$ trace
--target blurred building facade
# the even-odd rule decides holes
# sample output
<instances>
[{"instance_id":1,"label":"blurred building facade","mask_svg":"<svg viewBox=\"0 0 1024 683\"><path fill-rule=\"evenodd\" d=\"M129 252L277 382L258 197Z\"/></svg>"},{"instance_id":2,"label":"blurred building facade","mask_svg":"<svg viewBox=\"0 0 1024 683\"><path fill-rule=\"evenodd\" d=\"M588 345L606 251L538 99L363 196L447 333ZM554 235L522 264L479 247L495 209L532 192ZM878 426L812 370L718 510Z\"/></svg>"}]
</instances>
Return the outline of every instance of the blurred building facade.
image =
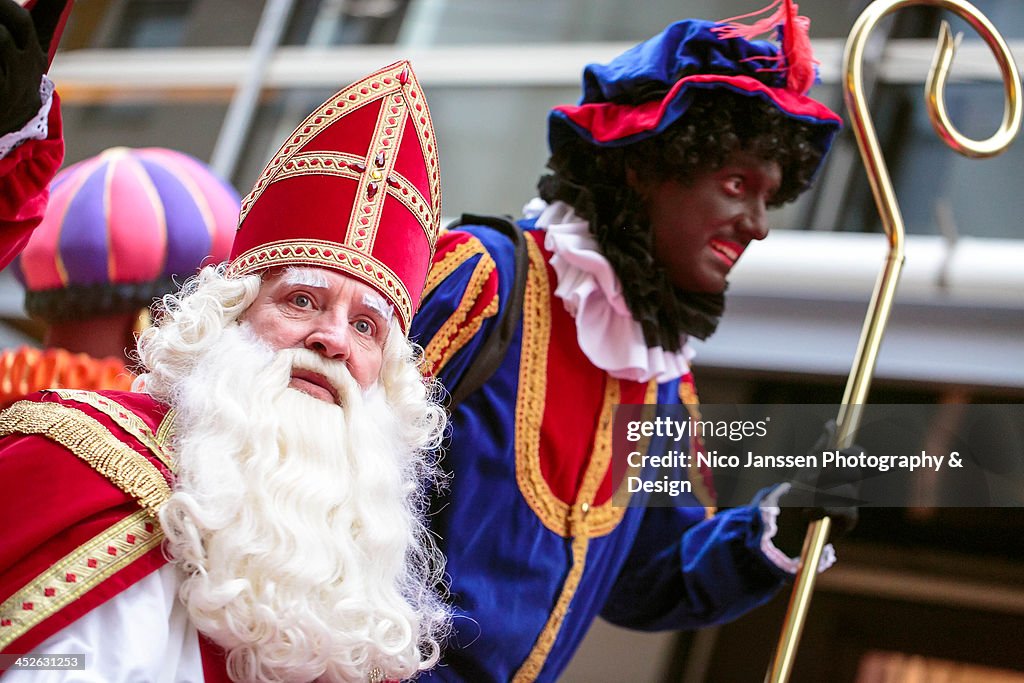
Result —
<instances>
[{"instance_id":1,"label":"blurred building facade","mask_svg":"<svg viewBox=\"0 0 1024 683\"><path fill-rule=\"evenodd\" d=\"M51 74L64 98L68 165L114 145L170 147L206 160L244 195L282 138L305 113L342 85L397 58L411 58L430 100L441 154L445 214L496 213L515 215L532 195L546 160L546 112L553 105L577 100L582 66L611 57L680 17L719 19L757 9L747 0L519 0L81 0L76 4ZM959 130L976 138L987 137L1000 124L1003 87L989 50L964 22L935 8L912 7L883 23L870 46L867 67L872 112L907 226L907 263L873 384L872 403L1024 403L1024 143L991 160L968 160L947 149L930 127L922 91L939 23L944 18L965 34L946 99ZM1024 518L1017 509L871 509L841 550L843 562L821 580L793 681L912 680L876 677L878 671L897 671L909 656L1024 673L1024 657L1009 639L1024 627ZM772 216L773 237L745 254L733 277L726 318L714 338L699 346L695 367L704 403L839 403L886 243L852 134L842 134L814 190ZM770 659L786 596L734 624L695 634L635 635L598 625L565 680L596 681L758 681ZM809 16L822 78L813 94L842 112L841 59L847 34L867 0L803 0L800 10ZM5 347L32 340L38 329L21 312L21 292L8 273L0 273L1 340ZM1024 4L1018 0L975 0L1011 45L1020 66L1024 57Z\"/></svg>"}]
</instances>

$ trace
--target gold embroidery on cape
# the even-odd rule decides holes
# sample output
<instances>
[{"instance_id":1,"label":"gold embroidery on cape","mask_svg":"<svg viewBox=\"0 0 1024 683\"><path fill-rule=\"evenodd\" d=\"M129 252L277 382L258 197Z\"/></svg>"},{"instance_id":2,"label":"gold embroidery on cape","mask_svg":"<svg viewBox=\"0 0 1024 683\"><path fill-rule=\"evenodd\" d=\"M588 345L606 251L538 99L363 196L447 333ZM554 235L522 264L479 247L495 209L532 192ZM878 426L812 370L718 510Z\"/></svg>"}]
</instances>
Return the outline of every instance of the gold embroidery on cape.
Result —
<instances>
[{"instance_id":1,"label":"gold embroidery on cape","mask_svg":"<svg viewBox=\"0 0 1024 683\"><path fill-rule=\"evenodd\" d=\"M171 495L170 487L161 472L144 456L118 439L98 421L74 408L55 403L40 403L20 400L0 415L0 437L16 433L41 435L65 447L123 491L136 499L143 508L154 514Z\"/></svg>"},{"instance_id":2,"label":"gold embroidery on cape","mask_svg":"<svg viewBox=\"0 0 1024 683\"><path fill-rule=\"evenodd\" d=\"M120 427L134 437L148 449L172 472L177 473L177 468L173 456L142 419L133 412L116 402L104 396L88 391L68 389L53 390L62 399L86 404L96 409L109 417Z\"/></svg>"},{"instance_id":3,"label":"gold embroidery on cape","mask_svg":"<svg viewBox=\"0 0 1024 683\"><path fill-rule=\"evenodd\" d=\"M445 254L440 261L432 263L428 273L422 296L423 301L442 282L461 265L474 255L487 253L479 238L471 237Z\"/></svg>"},{"instance_id":4,"label":"gold embroidery on cape","mask_svg":"<svg viewBox=\"0 0 1024 683\"><path fill-rule=\"evenodd\" d=\"M692 492L697 499L705 508L705 518L710 519L716 514L717 510L715 503L715 498L705 484L703 475L698 465L696 456L697 446L697 440L690 438L690 465L688 469L688 478L692 485ZM693 387L683 380L679 381L678 394L681 402L687 409L690 419L694 421L700 421L702 417L700 409L699 399Z\"/></svg>"},{"instance_id":5,"label":"gold embroidery on cape","mask_svg":"<svg viewBox=\"0 0 1024 683\"><path fill-rule=\"evenodd\" d=\"M360 175L355 198L356 207L353 208L345 234L345 246L368 255L372 252L381 219L385 198L389 195L387 181L395 162L402 140L407 109L404 93L398 92L387 96L381 105L365 163L366 171ZM368 188L371 184L376 188L372 193Z\"/></svg>"},{"instance_id":6,"label":"gold embroidery on cape","mask_svg":"<svg viewBox=\"0 0 1024 683\"><path fill-rule=\"evenodd\" d=\"M4 649L39 624L160 544L163 538L162 530L147 510L139 510L91 539L46 569L0 605L0 650Z\"/></svg>"},{"instance_id":7,"label":"gold embroidery on cape","mask_svg":"<svg viewBox=\"0 0 1024 683\"><path fill-rule=\"evenodd\" d=\"M480 299L483 288L495 270L495 264L491 256L485 253L477 263L458 306L455 311L444 323L425 348L424 355L431 363L431 374L436 376L479 329L485 319L493 316L497 312L499 296L496 292L492 299L478 315L467 322L468 317L475 303Z\"/></svg>"},{"instance_id":8,"label":"gold embroidery on cape","mask_svg":"<svg viewBox=\"0 0 1024 683\"><path fill-rule=\"evenodd\" d=\"M176 412L172 407L164 416L158 428L155 436L158 443L171 454L173 454L173 441L176 434Z\"/></svg>"},{"instance_id":9,"label":"gold embroidery on cape","mask_svg":"<svg viewBox=\"0 0 1024 683\"><path fill-rule=\"evenodd\" d=\"M406 287L392 270L375 259L338 243L321 240L284 240L258 246L238 256L228 269L228 276L239 276L274 266L301 265L315 265L343 271L388 293L390 300L394 303L406 330L412 315L411 300Z\"/></svg>"}]
</instances>

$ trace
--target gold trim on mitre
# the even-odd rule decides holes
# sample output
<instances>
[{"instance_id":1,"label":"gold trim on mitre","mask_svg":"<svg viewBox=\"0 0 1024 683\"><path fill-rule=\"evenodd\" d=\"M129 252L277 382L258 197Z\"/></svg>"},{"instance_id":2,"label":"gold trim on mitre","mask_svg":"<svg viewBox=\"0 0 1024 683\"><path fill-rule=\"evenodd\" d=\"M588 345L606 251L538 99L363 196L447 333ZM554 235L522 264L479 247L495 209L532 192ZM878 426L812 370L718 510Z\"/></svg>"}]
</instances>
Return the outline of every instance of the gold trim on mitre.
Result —
<instances>
[{"instance_id":1,"label":"gold trim on mitre","mask_svg":"<svg viewBox=\"0 0 1024 683\"><path fill-rule=\"evenodd\" d=\"M258 272L268 268L292 265L307 265L324 267L344 272L373 285L388 293L407 329L413 313L411 299L405 285L395 273L382 263L362 252L353 250L334 242L318 240L286 240L258 246L240 255L231 263L228 273L231 277Z\"/></svg>"},{"instance_id":2,"label":"gold trim on mitre","mask_svg":"<svg viewBox=\"0 0 1024 683\"><path fill-rule=\"evenodd\" d=\"M281 147L266 167L249 194L242 200L239 219L240 226L254 203L268 186L281 178L284 171L295 171L294 166L285 168L289 161L296 161L306 143L334 123L355 110L386 97L390 98L393 109L382 107L383 122L393 118L392 128L400 128L399 123L404 124L404 114L409 115L417 133L424 159L430 167L430 199L420 198L432 209L433 219L427 229L427 234L433 244L436 240L440 225L440 177L437 171L437 158L432 121L419 84L407 60L402 60L386 67L343 89L330 98L304 120ZM370 173L377 167L376 158L380 151L393 150L386 126L377 126L379 131L362 162ZM321 173L322 169L310 166L306 172L312 174ZM385 159L385 163L390 168L394 161ZM365 184L359 188L365 192Z\"/></svg>"},{"instance_id":3,"label":"gold trim on mitre","mask_svg":"<svg viewBox=\"0 0 1024 683\"><path fill-rule=\"evenodd\" d=\"M251 191L241 202L239 230L258 199L270 185L281 180L304 175L329 175L350 178L357 183L355 200L342 242L313 239L289 239L255 247L234 258L228 268L228 275L237 277L277 266L304 264L334 268L353 275L396 295L394 302L406 330L412 315L412 307L407 288L388 267L377 260L372 254L386 198L391 197L406 207L421 226L432 254L440 231L441 205L440 177L433 125L422 90L408 61L403 60L383 68L338 92L309 115L295 130L264 169ZM365 158L348 153L305 150L307 143L344 117L363 107L375 104L380 107ZM424 197L419 189L393 169L409 122L426 166L429 197Z\"/></svg>"},{"instance_id":4,"label":"gold trim on mitre","mask_svg":"<svg viewBox=\"0 0 1024 683\"><path fill-rule=\"evenodd\" d=\"M389 191L379 193L379 197L390 196L402 203L412 214L416 215L424 232L424 237L432 244L436 243L437 232L431 233L429 227L435 224L430 206L410 180L392 170L386 176L378 169L372 169L367 173L363 158L349 153L319 151L315 152L297 154L292 158L293 164L282 169L274 181L310 174L328 175L360 181L363 176L368 176L371 180L377 175L382 176L377 179L388 185ZM366 252L366 245L356 243L355 247ZM359 190L365 195L367 186L363 182Z\"/></svg>"}]
</instances>

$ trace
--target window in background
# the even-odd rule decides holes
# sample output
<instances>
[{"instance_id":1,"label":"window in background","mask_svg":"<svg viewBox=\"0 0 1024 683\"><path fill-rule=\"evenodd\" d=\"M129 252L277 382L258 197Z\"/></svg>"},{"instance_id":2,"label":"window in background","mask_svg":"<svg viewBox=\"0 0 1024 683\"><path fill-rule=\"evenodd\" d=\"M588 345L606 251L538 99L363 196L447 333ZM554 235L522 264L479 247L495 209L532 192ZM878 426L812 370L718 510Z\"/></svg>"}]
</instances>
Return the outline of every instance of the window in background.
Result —
<instances>
[{"instance_id":1,"label":"window in background","mask_svg":"<svg viewBox=\"0 0 1024 683\"><path fill-rule=\"evenodd\" d=\"M922 81L910 84L883 84L876 90L872 105L872 119L877 130L908 234L936 235L952 229L962 236L1024 239L1020 216L1024 215L1024 199L1019 180L1024 162L1024 148L1018 143L999 156L987 159L969 159L948 148L933 129L927 113ZM900 22L894 35L931 41L936 36L941 19L948 20L954 33L964 33L962 49L981 46L983 63L990 68L991 77L979 78L957 77L957 62L965 57L955 57L945 102L954 125L964 134L976 139L986 139L998 128L1003 115L1004 95L996 64L979 35L962 20L951 13L917 8L912 21ZM844 212L840 214L837 228L846 231L878 232L881 228L876 207L861 166L852 178ZM976 3L1008 42L1024 34L1024 4L1016 0L990 0Z\"/></svg>"},{"instance_id":2,"label":"window in background","mask_svg":"<svg viewBox=\"0 0 1024 683\"><path fill-rule=\"evenodd\" d=\"M112 39L109 47L124 48L158 48L177 47L182 45L193 4L191 0L135 0L124 3L117 30L112 32Z\"/></svg>"}]
</instances>

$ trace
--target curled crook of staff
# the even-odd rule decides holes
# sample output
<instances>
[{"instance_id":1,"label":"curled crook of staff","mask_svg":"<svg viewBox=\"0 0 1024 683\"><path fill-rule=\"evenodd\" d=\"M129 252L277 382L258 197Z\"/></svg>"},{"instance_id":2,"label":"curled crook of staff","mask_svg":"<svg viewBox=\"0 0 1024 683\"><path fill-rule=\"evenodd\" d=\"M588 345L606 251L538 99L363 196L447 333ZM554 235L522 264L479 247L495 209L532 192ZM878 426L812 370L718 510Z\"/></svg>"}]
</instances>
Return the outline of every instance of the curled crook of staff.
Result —
<instances>
[{"instance_id":1,"label":"curled crook of staff","mask_svg":"<svg viewBox=\"0 0 1024 683\"><path fill-rule=\"evenodd\" d=\"M949 10L965 20L988 44L999 65L1005 92L1003 119L997 131L986 140L975 140L960 133L949 118L944 101L945 88L957 43L951 34L948 23L943 22L925 88L927 111L937 133L951 148L968 157L983 158L997 155L1009 147L1021 127L1022 105L1020 76L1007 44L989 20L976 8L964 0L876 0L865 9L855 23L847 40L842 67L845 101L858 147L889 244L888 252L875 285L838 415L835 448L843 448L852 444L859 426L861 409L866 402L881 342L892 306L900 273L904 260L904 224L867 106L863 85L863 58L868 36L883 17L904 7L922 5ZM769 683L785 683L789 680L814 588L817 567L830 530L830 520L826 517L809 525L802 550L800 564L774 656L765 678Z\"/></svg>"}]
</instances>

